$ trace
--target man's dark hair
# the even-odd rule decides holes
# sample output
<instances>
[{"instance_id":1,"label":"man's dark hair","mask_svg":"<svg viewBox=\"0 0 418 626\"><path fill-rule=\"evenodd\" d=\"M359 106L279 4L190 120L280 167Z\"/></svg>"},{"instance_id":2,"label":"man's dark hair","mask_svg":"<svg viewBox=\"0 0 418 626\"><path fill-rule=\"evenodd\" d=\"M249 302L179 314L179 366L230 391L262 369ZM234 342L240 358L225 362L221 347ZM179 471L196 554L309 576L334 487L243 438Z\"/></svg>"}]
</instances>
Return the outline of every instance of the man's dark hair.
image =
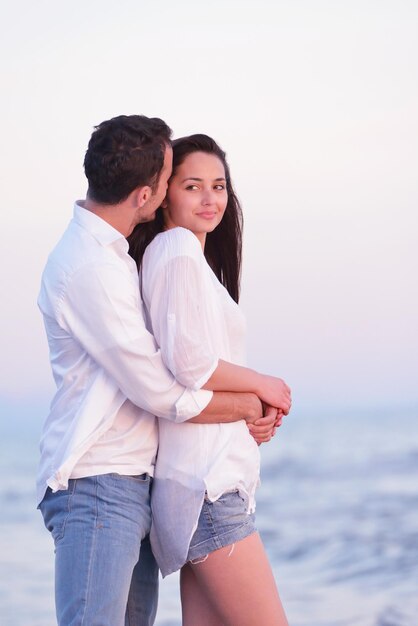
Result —
<instances>
[{"instance_id":1,"label":"man's dark hair","mask_svg":"<svg viewBox=\"0 0 418 626\"><path fill-rule=\"evenodd\" d=\"M88 197L99 203L106 204L116 204L126 199L132 191L138 187L148 185L154 190L156 188L163 165L166 146L170 144L171 130L160 118L151 118L141 115L122 115L103 122L96 127L89 142L84 161L84 168L88 183Z\"/></svg>"}]
</instances>

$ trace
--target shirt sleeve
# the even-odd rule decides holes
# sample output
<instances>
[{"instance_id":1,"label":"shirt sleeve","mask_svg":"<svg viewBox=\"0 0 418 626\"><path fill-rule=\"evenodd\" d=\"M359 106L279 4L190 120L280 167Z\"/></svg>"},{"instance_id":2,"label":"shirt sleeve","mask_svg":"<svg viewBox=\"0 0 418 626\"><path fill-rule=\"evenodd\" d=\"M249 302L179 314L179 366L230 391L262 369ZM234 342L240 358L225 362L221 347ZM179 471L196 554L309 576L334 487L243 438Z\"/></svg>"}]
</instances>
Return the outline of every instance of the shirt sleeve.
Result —
<instances>
[{"instance_id":1,"label":"shirt sleeve","mask_svg":"<svg viewBox=\"0 0 418 626\"><path fill-rule=\"evenodd\" d=\"M61 304L59 312L60 322L79 342L90 357L112 376L124 394L136 405L160 417L181 422L197 415L206 407L212 397L212 392L190 390L178 383L173 375L166 367L152 335L146 329L137 285L129 274L113 264L92 264L78 271L72 278Z\"/></svg>"},{"instance_id":2,"label":"shirt sleeve","mask_svg":"<svg viewBox=\"0 0 418 626\"><path fill-rule=\"evenodd\" d=\"M154 336L160 348L164 361L177 380L187 387L196 390L203 386L217 367L219 357L215 348L216 318L217 304L208 288L207 274L208 270L200 245L193 234L186 230L178 228L168 231L163 242L151 248L149 254L145 256L142 277L142 289Z\"/></svg>"}]
</instances>

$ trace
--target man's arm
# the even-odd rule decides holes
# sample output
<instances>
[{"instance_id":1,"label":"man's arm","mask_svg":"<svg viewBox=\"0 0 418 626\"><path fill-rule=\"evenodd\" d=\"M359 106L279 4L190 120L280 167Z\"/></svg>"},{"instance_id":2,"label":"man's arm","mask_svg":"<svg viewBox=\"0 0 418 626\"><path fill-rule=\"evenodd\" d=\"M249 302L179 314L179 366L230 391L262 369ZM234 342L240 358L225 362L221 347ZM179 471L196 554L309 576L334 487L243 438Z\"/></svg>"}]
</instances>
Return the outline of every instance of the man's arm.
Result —
<instances>
[{"instance_id":1,"label":"man's arm","mask_svg":"<svg viewBox=\"0 0 418 626\"><path fill-rule=\"evenodd\" d=\"M126 397L136 405L158 416L179 422L184 421L198 414L207 406L213 394L208 390L193 391L178 383L171 372L166 368L153 337L146 329L139 303L139 292L129 273L114 263L93 263L84 266L73 276L64 296L60 299L56 314L60 325L81 344L86 352L108 375Z\"/></svg>"},{"instance_id":2,"label":"man's arm","mask_svg":"<svg viewBox=\"0 0 418 626\"><path fill-rule=\"evenodd\" d=\"M194 423L225 423L238 421L242 419L246 421L251 434L257 443L269 442L274 433L275 425L277 421L277 409L270 407L264 407L258 397L252 393L244 393L214 392L212 400L202 412L197 416L187 421Z\"/></svg>"},{"instance_id":3,"label":"man's arm","mask_svg":"<svg viewBox=\"0 0 418 626\"><path fill-rule=\"evenodd\" d=\"M126 396L135 404L159 416L180 422L190 420L200 423L210 423L231 422L245 419L248 424L254 422L263 415L261 402L254 393L238 393L202 391L192 391L183 387L165 366L152 336L147 330L137 305L138 297L132 290L132 285L126 280L126 276L112 266L86 267L74 279L66 295L61 312L61 322L77 339L91 356L112 378ZM241 373L244 368L230 365ZM259 436L264 436L264 425L261 421L262 431Z\"/></svg>"},{"instance_id":4,"label":"man's arm","mask_svg":"<svg viewBox=\"0 0 418 626\"><path fill-rule=\"evenodd\" d=\"M263 409L261 401L255 394L251 393L214 392L212 399L203 411L198 415L188 420L189 422L198 423L228 423L237 421L243 419L248 423L252 423L263 416Z\"/></svg>"}]
</instances>

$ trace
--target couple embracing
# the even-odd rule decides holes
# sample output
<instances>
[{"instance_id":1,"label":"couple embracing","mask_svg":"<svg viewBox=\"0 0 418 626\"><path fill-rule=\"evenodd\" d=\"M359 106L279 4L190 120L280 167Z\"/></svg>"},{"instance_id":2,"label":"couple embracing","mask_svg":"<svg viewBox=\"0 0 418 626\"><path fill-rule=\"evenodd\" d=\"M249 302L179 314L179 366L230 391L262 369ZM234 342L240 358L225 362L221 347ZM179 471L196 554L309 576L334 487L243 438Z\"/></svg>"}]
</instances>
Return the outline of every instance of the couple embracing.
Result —
<instances>
[{"instance_id":1,"label":"couple embracing","mask_svg":"<svg viewBox=\"0 0 418 626\"><path fill-rule=\"evenodd\" d=\"M269 441L291 406L290 390L281 379L248 369L244 363L245 321L238 305L241 258L242 215L223 150L207 135L193 135L171 141L171 129L160 119L134 115L117 117L100 124L93 133L83 162L89 186L86 199L75 203L73 218L49 258L44 273L38 302L44 318L52 369L57 388L42 434L38 492L39 508L55 542L55 590L57 618L59 626L146 626L154 623L158 597L158 569L164 576L180 569L183 626L283 626L287 623L270 566L254 523L255 492L259 477L259 443Z\"/></svg>"}]
</instances>

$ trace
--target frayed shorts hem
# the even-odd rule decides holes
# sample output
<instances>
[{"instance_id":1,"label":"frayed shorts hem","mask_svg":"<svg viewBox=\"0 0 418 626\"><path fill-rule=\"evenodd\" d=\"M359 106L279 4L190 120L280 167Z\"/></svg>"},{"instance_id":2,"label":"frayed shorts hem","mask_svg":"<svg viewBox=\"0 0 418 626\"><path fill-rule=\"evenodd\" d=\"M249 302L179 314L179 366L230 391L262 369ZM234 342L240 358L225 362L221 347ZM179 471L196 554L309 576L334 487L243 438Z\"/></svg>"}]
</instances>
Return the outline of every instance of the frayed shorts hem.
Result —
<instances>
[{"instance_id":1,"label":"frayed shorts hem","mask_svg":"<svg viewBox=\"0 0 418 626\"><path fill-rule=\"evenodd\" d=\"M224 493L217 501L212 502L205 498L199 518L197 529L192 538L187 557L187 562L202 559L212 552L240 541L257 531L255 524L255 515L247 513L247 502L237 491Z\"/></svg>"}]
</instances>

